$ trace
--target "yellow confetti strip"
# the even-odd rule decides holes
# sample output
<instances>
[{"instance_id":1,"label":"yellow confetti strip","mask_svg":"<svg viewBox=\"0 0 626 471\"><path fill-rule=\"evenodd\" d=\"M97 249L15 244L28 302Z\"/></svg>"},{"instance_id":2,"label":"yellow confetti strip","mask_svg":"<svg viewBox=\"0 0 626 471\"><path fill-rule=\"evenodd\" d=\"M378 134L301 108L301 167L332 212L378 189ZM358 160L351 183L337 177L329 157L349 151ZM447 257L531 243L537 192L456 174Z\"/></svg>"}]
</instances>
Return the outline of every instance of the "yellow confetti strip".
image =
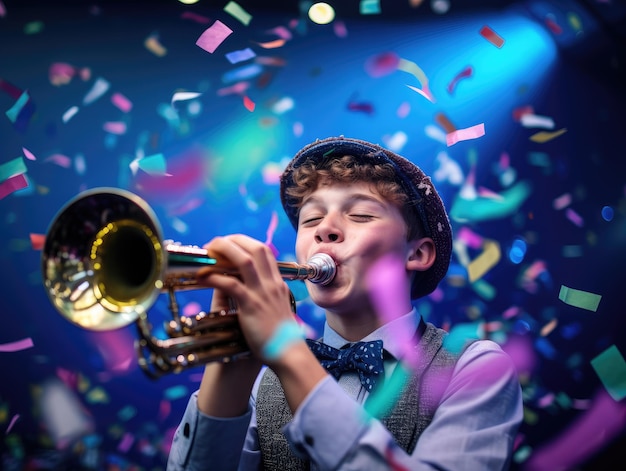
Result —
<instances>
[{"instance_id":1,"label":"yellow confetti strip","mask_svg":"<svg viewBox=\"0 0 626 471\"><path fill-rule=\"evenodd\" d=\"M158 37L151 35L145 40L144 45L148 50L157 56L162 57L167 54L167 49L160 44Z\"/></svg>"},{"instance_id":2,"label":"yellow confetti strip","mask_svg":"<svg viewBox=\"0 0 626 471\"><path fill-rule=\"evenodd\" d=\"M467 268L469 281L473 282L479 279L492 268L497 264L501 257L501 252L499 244L497 241L485 241L483 245L483 252L469 264Z\"/></svg>"},{"instance_id":3,"label":"yellow confetti strip","mask_svg":"<svg viewBox=\"0 0 626 471\"><path fill-rule=\"evenodd\" d=\"M543 131L533 134L529 139L534 142L540 143L544 143L549 141L567 132L567 128L563 128L559 130L554 132L547 132Z\"/></svg>"},{"instance_id":4,"label":"yellow confetti strip","mask_svg":"<svg viewBox=\"0 0 626 471\"><path fill-rule=\"evenodd\" d=\"M91 404L98 403L109 403L109 397L107 393L104 389L100 387L96 387L88 392L86 396L87 401Z\"/></svg>"}]
</instances>

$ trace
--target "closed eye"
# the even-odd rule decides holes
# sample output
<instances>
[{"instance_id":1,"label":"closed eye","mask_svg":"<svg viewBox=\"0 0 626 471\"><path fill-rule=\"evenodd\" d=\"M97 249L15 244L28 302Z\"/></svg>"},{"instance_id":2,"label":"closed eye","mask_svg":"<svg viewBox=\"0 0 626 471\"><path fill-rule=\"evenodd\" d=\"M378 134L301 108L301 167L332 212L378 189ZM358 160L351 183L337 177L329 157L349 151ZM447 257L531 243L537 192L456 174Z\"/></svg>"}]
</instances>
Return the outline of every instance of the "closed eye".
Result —
<instances>
[{"instance_id":1,"label":"closed eye","mask_svg":"<svg viewBox=\"0 0 626 471\"><path fill-rule=\"evenodd\" d=\"M373 215L363 214L352 214L351 216L357 220L368 221L372 219L374 219L374 217Z\"/></svg>"}]
</instances>

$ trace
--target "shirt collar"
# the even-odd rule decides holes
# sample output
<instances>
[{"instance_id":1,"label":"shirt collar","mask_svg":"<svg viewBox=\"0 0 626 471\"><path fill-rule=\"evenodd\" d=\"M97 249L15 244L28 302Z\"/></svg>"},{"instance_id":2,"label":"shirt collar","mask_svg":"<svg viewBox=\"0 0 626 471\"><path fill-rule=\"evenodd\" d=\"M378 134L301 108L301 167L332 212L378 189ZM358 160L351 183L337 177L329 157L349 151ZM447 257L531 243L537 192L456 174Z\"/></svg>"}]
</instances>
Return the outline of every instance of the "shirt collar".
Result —
<instances>
[{"instance_id":1,"label":"shirt collar","mask_svg":"<svg viewBox=\"0 0 626 471\"><path fill-rule=\"evenodd\" d=\"M402 352L406 349L402 339L398 332L406 333L410 332L410 338L412 338L417 330L420 320L420 316L414 307L410 312L382 326L362 339L362 341L377 340L382 340L384 349L396 358L403 357ZM323 339L324 343L335 348L340 348L347 343L352 343L345 339L335 331L325 321L324 328Z\"/></svg>"}]
</instances>

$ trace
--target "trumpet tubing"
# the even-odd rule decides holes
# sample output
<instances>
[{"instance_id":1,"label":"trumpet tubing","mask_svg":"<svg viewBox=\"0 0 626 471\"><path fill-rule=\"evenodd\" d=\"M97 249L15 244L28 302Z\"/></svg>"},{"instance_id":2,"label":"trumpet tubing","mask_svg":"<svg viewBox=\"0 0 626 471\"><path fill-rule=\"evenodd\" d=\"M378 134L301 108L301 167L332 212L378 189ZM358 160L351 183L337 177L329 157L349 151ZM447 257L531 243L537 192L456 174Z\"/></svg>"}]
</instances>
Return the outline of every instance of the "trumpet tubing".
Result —
<instances>
[{"instance_id":1,"label":"trumpet tubing","mask_svg":"<svg viewBox=\"0 0 626 471\"><path fill-rule=\"evenodd\" d=\"M43 283L52 305L71 322L89 330L111 330L136 322L140 339L136 342L140 365L149 376L157 376L211 361L230 361L248 353L234 312L198 313L195 317L180 317L175 295L178 290L205 288L198 284L196 277L200 269L235 275L235 268L225 261L220 261L198 246L182 245L162 238L161 228L154 212L145 201L133 193L115 188L97 188L82 193L70 201L57 213L48 230L42 254ZM318 253L302 265L292 262L277 262L280 275L287 280L305 280L324 285L331 283L336 271L335 263L328 254ZM169 301L172 318L166 329L169 339L157 339L152 336L147 312L161 293L169 293ZM292 295L292 307L295 313L295 302Z\"/></svg>"}]
</instances>

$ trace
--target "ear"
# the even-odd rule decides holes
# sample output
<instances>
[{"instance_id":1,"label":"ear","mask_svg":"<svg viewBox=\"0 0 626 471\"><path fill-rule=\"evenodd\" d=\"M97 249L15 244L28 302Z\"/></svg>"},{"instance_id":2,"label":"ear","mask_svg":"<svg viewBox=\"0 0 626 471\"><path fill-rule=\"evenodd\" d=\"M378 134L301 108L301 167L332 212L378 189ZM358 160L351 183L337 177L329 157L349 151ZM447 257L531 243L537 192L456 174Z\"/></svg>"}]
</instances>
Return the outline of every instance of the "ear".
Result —
<instances>
[{"instance_id":1,"label":"ear","mask_svg":"<svg viewBox=\"0 0 626 471\"><path fill-rule=\"evenodd\" d=\"M407 271L426 271L434 264L436 257L436 250L434 242L430 237L421 238L409 241L409 251L406 264Z\"/></svg>"}]
</instances>

